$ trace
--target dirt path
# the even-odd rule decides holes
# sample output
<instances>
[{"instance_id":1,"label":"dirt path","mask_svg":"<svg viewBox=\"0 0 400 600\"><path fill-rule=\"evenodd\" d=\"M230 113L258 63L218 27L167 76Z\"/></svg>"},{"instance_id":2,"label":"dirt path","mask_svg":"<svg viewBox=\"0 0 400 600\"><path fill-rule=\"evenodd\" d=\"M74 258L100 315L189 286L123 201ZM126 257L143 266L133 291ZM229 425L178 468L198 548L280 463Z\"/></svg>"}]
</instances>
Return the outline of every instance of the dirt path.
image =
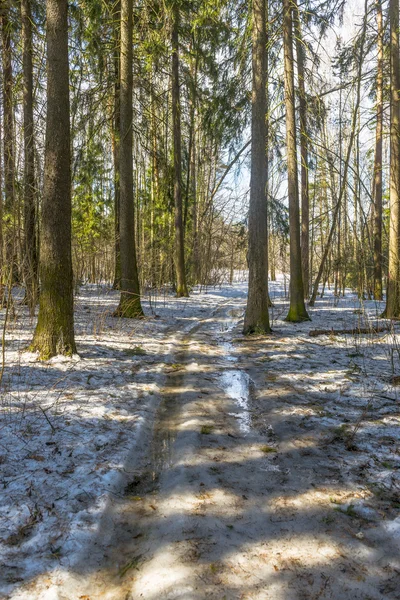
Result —
<instances>
[{"instance_id":1,"label":"dirt path","mask_svg":"<svg viewBox=\"0 0 400 600\"><path fill-rule=\"evenodd\" d=\"M301 395L290 384L277 381L260 355L275 340L234 344L243 301L231 300L180 338L175 347L175 363L166 369L163 397L156 419L153 438L144 436L125 467L126 479L121 494L113 499L104 515L97 538L77 565L71 565L72 576L60 582L57 593L49 598L97 600L217 599L389 599L400 598L400 572L398 550L385 541L384 530L364 516L351 514L354 508L342 509L342 502L362 496L362 487L342 472L335 444L321 443L320 432L287 415L289 405L301 404Z\"/></svg>"}]
</instances>

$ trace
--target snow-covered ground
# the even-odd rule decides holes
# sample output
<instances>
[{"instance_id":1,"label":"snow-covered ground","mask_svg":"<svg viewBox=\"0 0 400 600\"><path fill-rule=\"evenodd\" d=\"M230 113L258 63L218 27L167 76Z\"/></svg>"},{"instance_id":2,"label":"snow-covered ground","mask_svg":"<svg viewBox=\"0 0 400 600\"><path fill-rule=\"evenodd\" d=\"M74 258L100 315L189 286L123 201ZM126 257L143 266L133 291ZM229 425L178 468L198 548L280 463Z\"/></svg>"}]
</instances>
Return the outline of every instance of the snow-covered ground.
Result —
<instances>
[{"instance_id":1,"label":"snow-covered ground","mask_svg":"<svg viewBox=\"0 0 400 600\"><path fill-rule=\"evenodd\" d=\"M67 565L95 528L109 495L118 484L119 474L123 471L125 458L132 447L143 423L152 418L159 402L159 388L165 368L173 361L172 350L176 332L184 331L192 326L227 296L238 294L244 296L246 285L240 284L235 288L206 289L199 293L196 289L189 299L177 299L168 293L143 300L146 319L137 321L113 318L112 314L118 304L119 294L107 288L90 285L82 287L75 301L76 338L79 355L71 359L56 357L45 363L38 361L36 355L26 351L33 334L34 321L29 318L27 308L19 303L21 295L17 293L15 304L16 313L9 321L6 332L5 366L1 390L0 439L0 478L1 491L0 514L0 593L59 565Z\"/></svg>"},{"instance_id":2,"label":"snow-covered ground","mask_svg":"<svg viewBox=\"0 0 400 600\"><path fill-rule=\"evenodd\" d=\"M400 340L395 323L389 332L377 334L309 337L310 329L353 328L386 323L379 319L383 304L359 301L352 293L338 300L330 292L310 310L311 323L293 324L283 321L289 304L283 297L284 280L271 283L273 336L266 338L243 339L240 335L240 323L246 295L246 283L201 291L195 290L189 299L177 299L168 294L144 301L146 320L134 321L112 318L119 296L105 287L84 286L76 300L76 334L79 357L38 362L35 355L25 352L35 326L24 307L16 303L16 313L7 327L5 365L1 390L0 451L1 491L0 514L0 592L7 598L46 598L32 592L28 585L38 577L68 569L95 532L110 496L120 494L120 483L138 447L151 432L152 423L163 394L166 374L180 369L176 356L184 333L195 329L197 323L209 320L209 329L202 334L202 344L210 343L216 353L226 354L227 344L234 364L248 373L258 390L268 398L281 399L280 415L304 431L300 445L306 453L306 440L333 449L342 476L361 484L350 494L339 491L326 501L349 517L361 518L372 539L381 540L382 530L390 541L391 552L400 547L400 427L398 387L400 383ZM216 309L227 303L238 308L232 323L212 319ZM247 426L260 431L265 427L260 399ZM367 535L363 528L356 532L360 540ZM248 410L239 402L238 412Z\"/></svg>"}]
</instances>

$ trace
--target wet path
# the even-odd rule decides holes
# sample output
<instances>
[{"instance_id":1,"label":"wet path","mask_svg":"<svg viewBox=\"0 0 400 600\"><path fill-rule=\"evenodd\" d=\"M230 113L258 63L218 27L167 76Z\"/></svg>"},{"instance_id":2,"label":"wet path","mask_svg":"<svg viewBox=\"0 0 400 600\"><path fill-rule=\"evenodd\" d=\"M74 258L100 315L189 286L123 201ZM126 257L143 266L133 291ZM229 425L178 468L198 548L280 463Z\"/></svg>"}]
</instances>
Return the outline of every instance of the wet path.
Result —
<instances>
[{"instance_id":1,"label":"wet path","mask_svg":"<svg viewBox=\"0 0 400 600\"><path fill-rule=\"evenodd\" d=\"M95 541L76 572L57 598L64 600L83 598L87 600L174 600L233 599L285 600L338 598L357 600L396 598L396 594L381 586L383 554L360 542L344 518L333 525L324 507L331 493L346 486L334 457L327 448L320 448L312 431L306 433L286 417L281 402L290 392L288 387L265 383L267 369L254 368L232 339L242 305L227 303L179 338L175 346L172 363L166 367L161 402L157 411L152 436L148 430L126 464L123 491L111 501Z\"/></svg>"}]
</instances>

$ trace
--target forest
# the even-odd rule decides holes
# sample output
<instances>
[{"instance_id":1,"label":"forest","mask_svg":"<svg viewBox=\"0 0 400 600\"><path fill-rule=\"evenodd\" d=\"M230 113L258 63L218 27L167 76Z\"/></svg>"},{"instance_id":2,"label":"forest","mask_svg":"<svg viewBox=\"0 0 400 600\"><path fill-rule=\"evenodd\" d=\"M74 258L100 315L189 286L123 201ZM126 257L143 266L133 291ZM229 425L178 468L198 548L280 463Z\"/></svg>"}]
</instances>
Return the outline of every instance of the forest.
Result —
<instances>
[{"instance_id":1,"label":"forest","mask_svg":"<svg viewBox=\"0 0 400 600\"><path fill-rule=\"evenodd\" d=\"M398 0L0 0L0 600L400 600L400 8Z\"/></svg>"}]
</instances>

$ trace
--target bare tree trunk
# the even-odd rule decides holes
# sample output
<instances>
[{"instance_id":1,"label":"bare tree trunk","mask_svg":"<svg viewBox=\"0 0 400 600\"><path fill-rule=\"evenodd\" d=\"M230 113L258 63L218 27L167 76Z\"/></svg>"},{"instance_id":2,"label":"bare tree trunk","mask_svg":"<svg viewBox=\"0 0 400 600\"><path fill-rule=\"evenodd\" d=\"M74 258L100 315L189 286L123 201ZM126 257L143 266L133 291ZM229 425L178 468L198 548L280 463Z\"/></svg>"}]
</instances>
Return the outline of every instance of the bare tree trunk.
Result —
<instances>
[{"instance_id":1,"label":"bare tree trunk","mask_svg":"<svg viewBox=\"0 0 400 600\"><path fill-rule=\"evenodd\" d=\"M41 359L46 359L56 354L70 355L76 351L74 337L73 310L73 282L71 248L71 185L69 84L67 0L47 0L47 108L44 185L42 211L40 266L41 289L38 321L31 347L33 351L39 351Z\"/></svg>"},{"instance_id":2,"label":"bare tree trunk","mask_svg":"<svg viewBox=\"0 0 400 600\"><path fill-rule=\"evenodd\" d=\"M400 83L399 38L399 5L398 0L389 0L390 38L391 79L390 84L391 113L390 136L390 211L389 234L389 261L387 295L386 307L384 314L386 318L400 318L400 99L399 95Z\"/></svg>"},{"instance_id":3,"label":"bare tree trunk","mask_svg":"<svg viewBox=\"0 0 400 600\"><path fill-rule=\"evenodd\" d=\"M119 158L120 176L120 239L121 261L121 290L120 303L114 315L129 318L135 318L143 315L141 304L136 254L135 227L135 212L133 190L133 131L132 127L133 111L133 0L121 0L121 40L120 63L120 154Z\"/></svg>"},{"instance_id":4,"label":"bare tree trunk","mask_svg":"<svg viewBox=\"0 0 400 600\"><path fill-rule=\"evenodd\" d=\"M195 130L193 133L193 143L191 157L191 183L192 205L192 258L194 282L198 283L200 274L199 263L198 233L198 201L197 194L198 196L197 185L197 138Z\"/></svg>"},{"instance_id":5,"label":"bare tree trunk","mask_svg":"<svg viewBox=\"0 0 400 600\"><path fill-rule=\"evenodd\" d=\"M189 297L186 281L184 247L184 235L183 218L182 195L182 163L181 140L181 115L180 96L179 73L179 3L175 0L173 8L172 39L172 67L171 71L172 87L172 110L173 132L174 158L174 191L175 213L175 261L176 283L176 292L178 297Z\"/></svg>"},{"instance_id":6,"label":"bare tree trunk","mask_svg":"<svg viewBox=\"0 0 400 600\"><path fill-rule=\"evenodd\" d=\"M120 238L120 180L119 165L120 143L120 75L120 28L119 26L121 9L119 0L114 4L113 17L113 23L114 59L114 111L112 129L113 162L114 170L114 207L115 219L114 223L115 241L115 265L113 289L120 289L121 279L121 261Z\"/></svg>"},{"instance_id":7,"label":"bare tree trunk","mask_svg":"<svg viewBox=\"0 0 400 600\"><path fill-rule=\"evenodd\" d=\"M307 121L307 109L305 89L305 55L301 27L299 8L296 0L296 6L294 14L295 20L297 68L298 74L299 100L300 134L301 166L301 243L302 265L303 282L305 298L308 298L310 285L309 262L309 189L308 166L308 144Z\"/></svg>"},{"instance_id":8,"label":"bare tree trunk","mask_svg":"<svg viewBox=\"0 0 400 600\"><path fill-rule=\"evenodd\" d=\"M266 120L267 99L266 94L266 79L267 65L266 0L253 0L252 9L252 126L251 153L251 169L249 223L249 248L248 253L249 275L249 290L243 332L247 334L256 332L263 333L270 333L268 305L268 224L266 189L267 181L267 156L266 143L267 139Z\"/></svg>"},{"instance_id":9,"label":"bare tree trunk","mask_svg":"<svg viewBox=\"0 0 400 600\"><path fill-rule=\"evenodd\" d=\"M13 228L15 197L15 164L14 141L13 88L12 54L11 43L11 34L9 17L10 7L9 0L3 0L1 4L2 63L3 73L3 132L4 154L4 199L3 216L5 219L5 226L4 239L5 245L4 262L3 267L11 268L13 272L12 278L15 279L15 273L16 265L14 264L15 254L15 238Z\"/></svg>"},{"instance_id":10,"label":"bare tree trunk","mask_svg":"<svg viewBox=\"0 0 400 600\"><path fill-rule=\"evenodd\" d=\"M383 126L383 38L382 15L382 7L381 0L377 0L376 3L378 59L376 84L377 88L377 100L376 113L377 119L374 170L373 195L374 203L374 298L381 301L383 297L382 282L382 146L383 142L382 138Z\"/></svg>"},{"instance_id":11,"label":"bare tree trunk","mask_svg":"<svg viewBox=\"0 0 400 600\"><path fill-rule=\"evenodd\" d=\"M37 299L38 277L38 264L36 230L35 180L34 145L33 100L33 78L32 55L32 17L30 0L21 0L22 37L23 43L23 101L24 123L24 220L25 234L24 263L26 294L26 300L31 314L33 316Z\"/></svg>"},{"instance_id":12,"label":"bare tree trunk","mask_svg":"<svg viewBox=\"0 0 400 600\"><path fill-rule=\"evenodd\" d=\"M292 0L283 0L283 34L284 56L284 70L286 121L287 160L288 176L289 218L290 246L290 307L286 320L294 322L309 320L304 301L304 292L302 272L300 233L299 199L298 180L297 151L295 109L294 72L293 45Z\"/></svg>"}]
</instances>

